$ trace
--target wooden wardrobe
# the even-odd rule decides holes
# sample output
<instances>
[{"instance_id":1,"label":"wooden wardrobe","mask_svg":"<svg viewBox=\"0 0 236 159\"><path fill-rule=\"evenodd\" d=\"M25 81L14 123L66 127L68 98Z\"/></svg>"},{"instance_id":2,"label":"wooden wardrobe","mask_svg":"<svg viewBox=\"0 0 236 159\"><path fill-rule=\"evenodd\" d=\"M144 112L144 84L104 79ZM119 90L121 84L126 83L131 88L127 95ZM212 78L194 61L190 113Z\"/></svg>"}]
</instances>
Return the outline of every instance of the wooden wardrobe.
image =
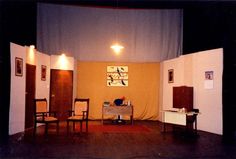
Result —
<instances>
[{"instance_id":1,"label":"wooden wardrobe","mask_svg":"<svg viewBox=\"0 0 236 159\"><path fill-rule=\"evenodd\" d=\"M183 86L179 86L177 87L173 87L173 108L184 108L188 111L191 111L193 108L193 87Z\"/></svg>"}]
</instances>

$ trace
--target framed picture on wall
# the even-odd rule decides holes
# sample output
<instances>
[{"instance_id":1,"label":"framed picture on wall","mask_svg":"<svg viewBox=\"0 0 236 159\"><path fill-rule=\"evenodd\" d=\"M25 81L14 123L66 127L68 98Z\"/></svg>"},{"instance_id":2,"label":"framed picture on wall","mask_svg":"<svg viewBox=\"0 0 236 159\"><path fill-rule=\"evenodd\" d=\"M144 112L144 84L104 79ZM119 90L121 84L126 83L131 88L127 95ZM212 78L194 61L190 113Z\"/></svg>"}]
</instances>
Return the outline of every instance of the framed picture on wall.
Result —
<instances>
[{"instance_id":1,"label":"framed picture on wall","mask_svg":"<svg viewBox=\"0 0 236 159\"><path fill-rule=\"evenodd\" d=\"M44 81L46 80L46 75L47 67L45 65L41 65L41 80Z\"/></svg>"},{"instance_id":2,"label":"framed picture on wall","mask_svg":"<svg viewBox=\"0 0 236 159\"><path fill-rule=\"evenodd\" d=\"M127 88L128 84L128 66L107 66L107 86L117 86L122 87L126 86Z\"/></svg>"},{"instance_id":3,"label":"framed picture on wall","mask_svg":"<svg viewBox=\"0 0 236 159\"><path fill-rule=\"evenodd\" d=\"M18 57L16 57L15 60L15 75L18 76L23 76L23 59Z\"/></svg>"},{"instance_id":4,"label":"framed picture on wall","mask_svg":"<svg viewBox=\"0 0 236 159\"><path fill-rule=\"evenodd\" d=\"M213 80L213 71L205 71L205 80Z\"/></svg>"},{"instance_id":5,"label":"framed picture on wall","mask_svg":"<svg viewBox=\"0 0 236 159\"><path fill-rule=\"evenodd\" d=\"M168 83L173 83L174 81L174 70L173 69L169 69L168 72Z\"/></svg>"}]
</instances>

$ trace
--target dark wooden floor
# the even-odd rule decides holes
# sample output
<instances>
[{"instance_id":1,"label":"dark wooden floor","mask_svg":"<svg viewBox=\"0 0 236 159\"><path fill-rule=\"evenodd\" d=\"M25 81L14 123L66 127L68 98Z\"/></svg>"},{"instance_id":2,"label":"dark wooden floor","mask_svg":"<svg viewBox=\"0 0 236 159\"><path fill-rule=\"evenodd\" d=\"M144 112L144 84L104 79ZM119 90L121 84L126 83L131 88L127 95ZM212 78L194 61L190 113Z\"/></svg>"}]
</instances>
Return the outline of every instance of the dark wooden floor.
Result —
<instances>
[{"instance_id":1,"label":"dark wooden floor","mask_svg":"<svg viewBox=\"0 0 236 159\"><path fill-rule=\"evenodd\" d=\"M65 123L60 123L60 131L58 136L51 125L48 136L44 136L44 127L42 126L38 129L36 137L34 138L31 130L24 133L20 133L11 137L8 143L0 146L0 158L81 158L102 159L106 158L108 159L112 158L116 159L151 158L166 158L171 159L180 158L184 158L188 159L193 158L217 158L219 159L236 158L236 145L232 144L226 144L222 142L222 136L201 131L198 131L198 136L193 136L190 134L186 134L184 130L180 128L173 132L171 126L167 126L169 131L165 133L162 132L162 123L155 121L135 121L133 125L144 125L150 129L150 132L136 133L118 133L120 132L113 133L95 132L81 133L77 132L66 135L66 130ZM89 125L94 124L101 124L101 121L89 121Z\"/></svg>"}]
</instances>

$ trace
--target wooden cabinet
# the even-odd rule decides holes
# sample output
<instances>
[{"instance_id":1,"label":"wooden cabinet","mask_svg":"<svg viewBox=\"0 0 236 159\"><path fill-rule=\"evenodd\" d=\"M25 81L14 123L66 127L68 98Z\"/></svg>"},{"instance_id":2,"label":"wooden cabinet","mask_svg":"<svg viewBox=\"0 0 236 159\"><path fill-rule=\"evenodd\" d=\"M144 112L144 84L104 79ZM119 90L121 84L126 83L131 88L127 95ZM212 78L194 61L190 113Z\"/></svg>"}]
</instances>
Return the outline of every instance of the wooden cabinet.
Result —
<instances>
[{"instance_id":1,"label":"wooden cabinet","mask_svg":"<svg viewBox=\"0 0 236 159\"><path fill-rule=\"evenodd\" d=\"M193 108L193 87L184 86L180 86L178 87L173 87L173 108L184 108L188 111L191 111Z\"/></svg>"}]
</instances>

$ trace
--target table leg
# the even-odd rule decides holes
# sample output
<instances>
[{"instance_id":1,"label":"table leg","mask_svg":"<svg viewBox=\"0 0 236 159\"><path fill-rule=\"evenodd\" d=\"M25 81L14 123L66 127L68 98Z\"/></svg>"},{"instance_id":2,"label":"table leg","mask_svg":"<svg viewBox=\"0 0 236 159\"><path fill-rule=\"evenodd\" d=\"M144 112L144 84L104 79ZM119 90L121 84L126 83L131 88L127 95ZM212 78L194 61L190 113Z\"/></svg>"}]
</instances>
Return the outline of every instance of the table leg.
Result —
<instances>
[{"instance_id":1,"label":"table leg","mask_svg":"<svg viewBox=\"0 0 236 159\"><path fill-rule=\"evenodd\" d=\"M166 130L166 125L164 121L163 126L163 131L165 134Z\"/></svg>"},{"instance_id":2,"label":"table leg","mask_svg":"<svg viewBox=\"0 0 236 159\"><path fill-rule=\"evenodd\" d=\"M196 116L195 123L195 133L197 136L197 118Z\"/></svg>"},{"instance_id":3,"label":"table leg","mask_svg":"<svg viewBox=\"0 0 236 159\"><path fill-rule=\"evenodd\" d=\"M130 116L131 125L133 125L133 115Z\"/></svg>"}]
</instances>

